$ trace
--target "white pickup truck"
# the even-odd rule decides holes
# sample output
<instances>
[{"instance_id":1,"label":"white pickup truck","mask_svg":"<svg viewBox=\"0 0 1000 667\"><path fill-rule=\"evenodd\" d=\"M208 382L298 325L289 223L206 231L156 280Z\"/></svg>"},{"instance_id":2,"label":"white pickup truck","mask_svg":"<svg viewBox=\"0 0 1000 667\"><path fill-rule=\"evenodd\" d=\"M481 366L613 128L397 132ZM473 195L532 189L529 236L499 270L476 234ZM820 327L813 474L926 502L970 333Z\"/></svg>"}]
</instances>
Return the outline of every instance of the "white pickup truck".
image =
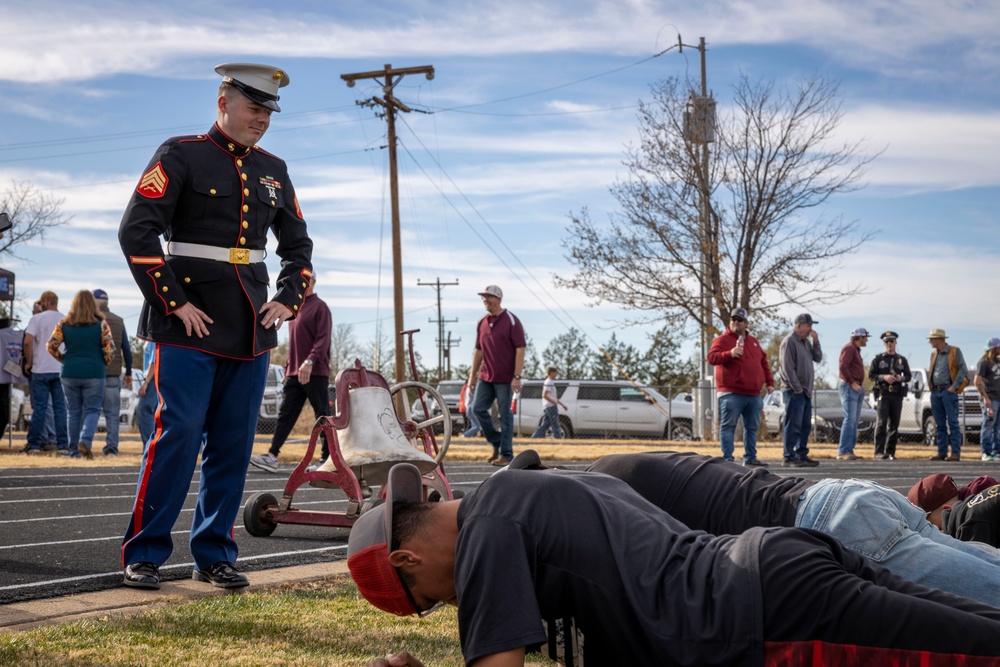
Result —
<instances>
[{"instance_id":1,"label":"white pickup truck","mask_svg":"<svg viewBox=\"0 0 1000 667\"><path fill-rule=\"evenodd\" d=\"M908 395L904 399L899 430L900 435L922 437L926 445L935 445L936 425L932 415L929 383L927 370L923 368L913 368ZM962 393L959 403L959 420L960 428L967 440L978 442L982 416L979 393L971 383Z\"/></svg>"}]
</instances>

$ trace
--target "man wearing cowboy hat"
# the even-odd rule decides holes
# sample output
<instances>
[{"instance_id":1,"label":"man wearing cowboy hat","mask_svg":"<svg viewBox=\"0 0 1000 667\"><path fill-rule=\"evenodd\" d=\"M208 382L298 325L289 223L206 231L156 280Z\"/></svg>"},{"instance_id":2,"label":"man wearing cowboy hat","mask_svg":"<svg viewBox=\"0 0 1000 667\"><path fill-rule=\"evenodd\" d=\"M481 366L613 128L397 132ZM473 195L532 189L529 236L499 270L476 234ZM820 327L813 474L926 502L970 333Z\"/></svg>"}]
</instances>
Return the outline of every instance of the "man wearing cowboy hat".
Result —
<instances>
[{"instance_id":1,"label":"man wearing cowboy hat","mask_svg":"<svg viewBox=\"0 0 1000 667\"><path fill-rule=\"evenodd\" d=\"M927 338L933 349L928 370L931 393L931 407L937 430L936 441L938 453L929 460L959 461L962 441L962 434L959 423L959 397L962 391L969 383L966 363L960 349L946 344L947 335L943 329L932 329ZM948 454L949 443L951 447L951 455Z\"/></svg>"}]
</instances>

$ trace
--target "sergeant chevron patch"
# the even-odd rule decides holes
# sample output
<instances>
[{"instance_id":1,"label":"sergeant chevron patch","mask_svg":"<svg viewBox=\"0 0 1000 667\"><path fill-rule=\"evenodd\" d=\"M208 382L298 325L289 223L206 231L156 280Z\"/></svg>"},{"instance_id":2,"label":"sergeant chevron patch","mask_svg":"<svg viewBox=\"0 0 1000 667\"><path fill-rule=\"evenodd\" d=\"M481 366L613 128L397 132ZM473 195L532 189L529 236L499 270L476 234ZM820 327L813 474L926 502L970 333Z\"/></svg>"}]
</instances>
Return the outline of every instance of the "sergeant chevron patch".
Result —
<instances>
[{"instance_id":1,"label":"sergeant chevron patch","mask_svg":"<svg viewBox=\"0 0 1000 667\"><path fill-rule=\"evenodd\" d=\"M142 176L137 187L137 192L147 198L161 198L165 193L169 180L159 161Z\"/></svg>"}]
</instances>

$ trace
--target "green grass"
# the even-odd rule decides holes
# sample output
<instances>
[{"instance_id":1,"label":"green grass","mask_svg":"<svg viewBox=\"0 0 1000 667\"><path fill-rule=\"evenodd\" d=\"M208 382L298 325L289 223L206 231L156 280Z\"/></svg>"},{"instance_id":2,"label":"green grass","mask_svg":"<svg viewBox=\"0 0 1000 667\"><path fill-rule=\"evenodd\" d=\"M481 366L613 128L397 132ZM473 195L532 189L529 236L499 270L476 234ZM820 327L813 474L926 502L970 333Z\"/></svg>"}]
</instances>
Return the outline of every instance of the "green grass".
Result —
<instances>
[{"instance_id":1,"label":"green grass","mask_svg":"<svg viewBox=\"0 0 1000 667\"><path fill-rule=\"evenodd\" d=\"M41 628L0 636L0 665L37 666L167 667L172 666L216 667L233 666L319 666L362 665L396 650L408 650L430 667L464 665L458 642L456 609L445 608L426 619L400 618L381 612L363 600L348 577L333 577L317 581L289 584L276 588L233 595L219 595L167 606L133 616L115 616ZM536 655L529 658L528 664L549 665L554 663Z\"/></svg>"}]
</instances>

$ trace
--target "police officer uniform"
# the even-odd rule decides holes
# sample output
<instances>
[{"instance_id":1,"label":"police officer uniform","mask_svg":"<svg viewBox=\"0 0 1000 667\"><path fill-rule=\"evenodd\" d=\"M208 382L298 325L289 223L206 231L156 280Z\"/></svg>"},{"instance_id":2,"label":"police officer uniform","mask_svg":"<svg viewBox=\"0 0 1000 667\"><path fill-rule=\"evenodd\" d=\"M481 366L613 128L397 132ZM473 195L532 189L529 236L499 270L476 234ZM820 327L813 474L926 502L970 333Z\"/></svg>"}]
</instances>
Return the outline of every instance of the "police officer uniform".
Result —
<instances>
[{"instance_id":1,"label":"police officer uniform","mask_svg":"<svg viewBox=\"0 0 1000 667\"><path fill-rule=\"evenodd\" d=\"M200 487L192 525L190 546L195 565L194 578L222 586L246 585L246 578L234 570L237 548L231 532L240 504L269 362L269 350L277 345L276 327L264 328L259 312L268 299L269 276L264 260L268 229L274 232L282 265L272 300L297 313L311 275L311 243L284 161L256 147L240 145L216 124L205 134L170 138L155 153L132 195L118 231L121 247L144 298L137 336L157 343L154 381L160 397L153 434L144 454L135 504L122 549L126 586L158 588L158 568L171 554L170 532L183 505L204 435ZM256 104L279 112L277 90L288 83L288 76L279 69L262 65L228 64L216 68L226 82ZM176 309L190 303L211 318L207 336L188 335ZM213 574L220 563L231 566Z\"/></svg>"},{"instance_id":2,"label":"police officer uniform","mask_svg":"<svg viewBox=\"0 0 1000 667\"><path fill-rule=\"evenodd\" d=\"M875 458L894 459L903 400L907 392L911 374L907 359L899 354L884 352L874 356L870 366L868 376L874 383L874 391L877 402L877 411L878 417L875 435ZM886 331L879 336L883 342L895 342L899 335L893 331ZM902 380L890 383L884 380L887 375L900 376Z\"/></svg>"}]
</instances>

